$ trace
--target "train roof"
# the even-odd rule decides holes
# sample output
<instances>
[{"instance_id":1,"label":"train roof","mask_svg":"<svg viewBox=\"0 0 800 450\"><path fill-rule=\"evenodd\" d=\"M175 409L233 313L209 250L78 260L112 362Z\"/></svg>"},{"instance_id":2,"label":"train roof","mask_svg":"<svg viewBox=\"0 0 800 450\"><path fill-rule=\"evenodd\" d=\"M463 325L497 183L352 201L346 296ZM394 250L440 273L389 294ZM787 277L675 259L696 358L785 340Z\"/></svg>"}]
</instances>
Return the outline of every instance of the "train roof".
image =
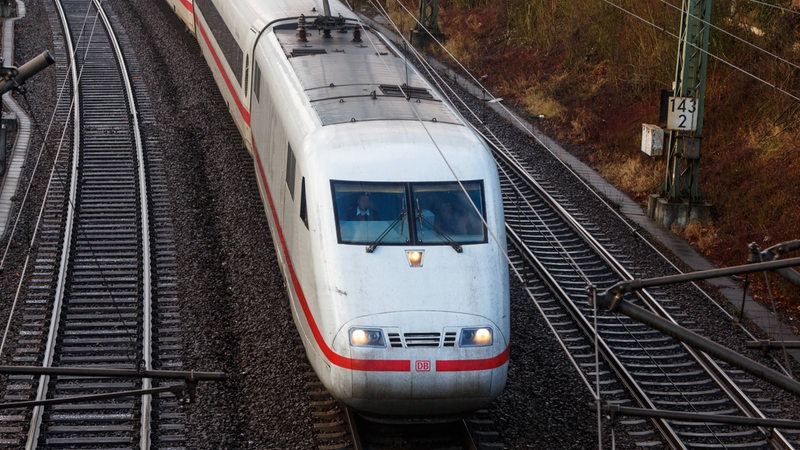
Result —
<instances>
[{"instance_id":1,"label":"train roof","mask_svg":"<svg viewBox=\"0 0 800 450\"><path fill-rule=\"evenodd\" d=\"M318 115L323 125L328 125L349 122L384 120L404 120L463 124L461 120L430 85L390 46L385 43L381 36L354 22L342 30L332 30L330 37L313 27L309 27L306 42L298 40L296 20L274 27L274 33L312 107ZM353 38L357 32L361 34L360 42Z\"/></svg>"},{"instance_id":2,"label":"train roof","mask_svg":"<svg viewBox=\"0 0 800 450\"><path fill-rule=\"evenodd\" d=\"M240 10L240 16L251 20L250 26L259 29L271 23L287 18L300 16L313 17L323 13L323 0L237 0L229 3L230 7ZM332 16L354 17L353 13L338 1L330 2ZM215 0L221 7L226 2Z\"/></svg>"}]
</instances>

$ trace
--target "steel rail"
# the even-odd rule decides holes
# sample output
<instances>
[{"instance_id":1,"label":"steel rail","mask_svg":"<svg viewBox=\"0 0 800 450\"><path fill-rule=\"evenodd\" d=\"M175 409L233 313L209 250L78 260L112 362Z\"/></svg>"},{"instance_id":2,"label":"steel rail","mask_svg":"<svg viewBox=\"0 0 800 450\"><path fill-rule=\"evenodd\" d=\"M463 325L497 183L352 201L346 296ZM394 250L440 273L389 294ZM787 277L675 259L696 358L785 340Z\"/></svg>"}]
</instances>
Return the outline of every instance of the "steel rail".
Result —
<instances>
[{"instance_id":1,"label":"steel rail","mask_svg":"<svg viewBox=\"0 0 800 450\"><path fill-rule=\"evenodd\" d=\"M476 450L480 448L489 448L486 442L482 442L474 436L466 418L440 423L427 423L423 421L403 423L381 422L374 422L359 416L348 407L343 407L344 411L341 418L345 422L343 425L348 435L350 442L346 444L323 444L318 447L322 449L349 448L356 450L375 448L388 448L401 445L405 448L418 448Z\"/></svg>"},{"instance_id":2,"label":"steel rail","mask_svg":"<svg viewBox=\"0 0 800 450\"><path fill-rule=\"evenodd\" d=\"M556 158L569 172L573 174L578 181L588 188L588 191L605 205L630 228L633 233L638 236L670 265L677 271L677 267L651 243L634 227L617 211L609 205L609 203L593 189L567 164L563 162L553 150L545 143L543 138L537 133L532 132L526 125L512 113L506 110L513 119L519 122L519 127L532 135L538 142L544 146L546 150L552 153ZM708 299L728 318L733 318L723 307L704 292L695 284L694 286ZM752 339L756 338L746 329L741 324L737 324L742 331ZM547 315L543 313L544 317L551 329L553 328ZM535 303L540 312L542 311L538 301L534 298ZM568 351L567 354L574 363L575 359ZM564 347L563 342L560 337L556 334L557 339ZM473 81L478 82L473 77ZM481 123L475 126L483 125ZM532 298L535 295L531 294Z\"/></svg>"},{"instance_id":3,"label":"steel rail","mask_svg":"<svg viewBox=\"0 0 800 450\"><path fill-rule=\"evenodd\" d=\"M512 244L523 257L527 263L533 267L535 271L552 292L556 295L565 307L569 315L585 335L590 336L594 334L593 327L588 318L576 308L569 295L530 249L513 229L507 224L507 236ZM619 379L632 395L638 404L649 409L657 409L647 394L624 367L613 351L603 339L598 339L599 350L602 356L616 371ZM654 425L672 448L686 448L675 430L665 420L653 420ZM597 396L601 394L593 392ZM596 401L601 401L597 397Z\"/></svg>"},{"instance_id":4,"label":"steel rail","mask_svg":"<svg viewBox=\"0 0 800 450\"><path fill-rule=\"evenodd\" d=\"M733 402L749 417L764 419L767 418L763 413L743 391L737 386L735 382L709 355L681 342L685 350L703 367L706 372L726 393ZM600 243L577 221L571 220L573 228L580 229L579 233L597 253L614 271L622 280L633 280L634 276ZM678 322L648 291L636 291L637 296L652 310L659 316L678 326ZM788 449L793 448L788 439L779 431L760 428L763 435L772 440L776 447ZM688 281L692 281L691 277L686 277ZM685 275L678 275L675 277L685 277Z\"/></svg>"},{"instance_id":5,"label":"steel rail","mask_svg":"<svg viewBox=\"0 0 800 450\"><path fill-rule=\"evenodd\" d=\"M78 74L74 47L66 16L60 2L53 1L58 11L65 38L65 43L70 62L68 66L72 85L72 106L71 110L73 127L72 163L65 224L64 229L64 236L56 287L55 302L53 306L48 333L48 338L43 357L42 366L47 367L52 365L55 348L55 337L64 297L64 291L66 287L66 277L70 252L77 194L79 151L80 153L81 133L80 122L81 106ZM37 406L33 408L26 446L26 450L35 448L38 441L44 406ZM35 400L40 402L46 398L49 382L49 375L40 375Z\"/></svg>"},{"instance_id":6,"label":"steel rail","mask_svg":"<svg viewBox=\"0 0 800 450\"><path fill-rule=\"evenodd\" d=\"M134 229L140 243L138 263L139 268L137 278L141 284L138 293L141 304L141 338L139 346L142 353L143 371L152 370L151 313L151 260L147 180L143 147L133 90L123 54L113 28L99 1L93 0L93 5L101 22L111 47L118 75L122 81L130 129L133 139L136 179L138 212L134 220L139 225ZM48 339L42 364L44 368L52 368L55 356L59 330L68 282L68 270L73 258L72 251L77 241L72 237L75 232L81 234L75 218L78 205L78 187L84 137L81 133L83 117L80 102L82 91L77 70L76 51L67 13L60 0L55 0L69 55L74 98L73 139L72 165L70 187L67 203L68 207L55 299L49 327ZM47 399L50 374L42 374L39 378L34 410L31 419L26 448L32 449L37 447L42 432L44 405L49 404ZM139 448L148 450L151 444L150 427L152 392L162 392L166 387L153 390L150 378L142 378L140 393ZM98 394L94 398L117 398L112 394ZM95 148L103 148L104 141L93 141ZM93 34L89 38L87 53L91 43ZM99 276L105 280L102 267ZM89 244L89 251L94 254L93 246ZM123 315L118 311L119 318L123 321ZM115 295L109 290L112 300ZM92 237L81 236L87 240Z\"/></svg>"},{"instance_id":7,"label":"steel rail","mask_svg":"<svg viewBox=\"0 0 800 450\"><path fill-rule=\"evenodd\" d=\"M597 200L607 207L608 211L615 216L636 236L668 265L676 271L680 272L680 268L652 242L641 233L640 229L627 218L598 191L592 188L589 182L582 177L577 170L559 155L559 151L555 149L557 143L534 128L513 112L490 93L491 99L487 102L485 96L488 92L478 79L470 75L468 71L454 58L456 62L470 77L464 78L455 74L456 83L465 85L473 96L479 97L481 91L487 104L499 105L495 110L498 114L510 121L512 125L531 137L549 153L579 183ZM757 340L756 336L749 330L720 303L695 283L691 283L705 299L717 307L718 311L732 322L753 341ZM428 67L428 72L431 77L439 77L440 82L446 81L435 72L447 70L446 66L433 59L427 59L417 52L415 52L422 65ZM394 33L385 29L372 19L360 15L362 20L377 29L383 30L382 34L395 36L395 42L399 39L403 42L409 43L396 28ZM485 126L485 109L478 120L478 115L462 101L462 104L470 110L474 118L473 123L474 127ZM781 274L789 277L794 283L800 283L798 272L790 269L782 269ZM781 368L784 372L788 372L777 358L773 358L773 362ZM451 93L457 97L456 92L450 89ZM452 104L456 103L450 98Z\"/></svg>"},{"instance_id":8,"label":"steel rail","mask_svg":"<svg viewBox=\"0 0 800 450\"><path fill-rule=\"evenodd\" d=\"M579 361L569 352L569 346L561 336L558 331L555 323L553 322L539 302L536 301L535 296L529 293L533 301L534 306L537 309L561 348L575 369L581 380L588 390L594 393L594 386L585 373L581 370ZM506 224L507 239L512 239L512 245L514 240L519 240L521 243L521 239L510 225ZM524 252L519 252L521 258L525 259ZM513 262L513 257L509 251L509 260ZM518 249L521 247L515 244L513 249ZM595 398L596 402L601 399Z\"/></svg>"},{"instance_id":9,"label":"steel rail","mask_svg":"<svg viewBox=\"0 0 800 450\"><path fill-rule=\"evenodd\" d=\"M458 431L461 435L462 443L464 450L477 450L478 448L470 430L469 426L466 419L462 419L458 421Z\"/></svg>"},{"instance_id":10,"label":"steel rail","mask_svg":"<svg viewBox=\"0 0 800 450\"><path fill-rule=\"evenodd\" d=\"M350 436L351 441L353 450L363 450L363 446L361 442L357 425L356 426L355 414L352 409L348 407L349 408L344 408L344 417L346 425L347 430Z\"/></svg>"},{"instance_id":11,"label":"steel rail","mask_svg":"<svg viewBox=\"0 0 800 450\"><path fill-rule=\"evenodd\" d=\"M136 104L128 70L125 64L125 59L113 28L103 7L99 0L93 0L94 4L107 31L113 47L118 65L125 88L132 126L138 170L138 184L139 192L142 253L142 302L143 306L142 327L142 358L146 370L152 370L152 357L151 353L152 345L152 312L151 257L149 223L148 181L145 171L145 159ZM145 450L150 449L150 428L152 404L152 394L143 394L141 401L140 442L140 449ZM152 384L150 378L143 378L142 383L142 390L146 391L150 389Z\"/></svg>"},{"instance_id":12,"label":"steel rail","mask_svg":"<svg viewBox=\"0 0 800 450\"><path fill-rule=\"evenodd\" d=\"M484 135L485 139L492 144L493 152L516 172L516 175L521 177L529 187L541 195L543 200L559 215L569 222L571 227L619 277L625 280L633 279L629 272L584 227L537 182L519 164L514 157L502 150L501 145L496 145ZM683 345L687 353L691 355L728 396L747 416L765 419L764 415L742 390L738 388L733 380L708 356ZM678 323L651 295L645 293L640 298L659 315L673 322ZM780 448L791 448L789 441L779 432L770 432L762 428L761 432L766 437L771 437L774 445ZM615 357L608 361L616 367ZM550 275L543 275L541 269L537 269L541 276L548 277ZM624 367L619 367L616 372L624 371ZM666 439L671 442L671 437L665 435ZM663 428L659 426L659 430L663 433ZM510 236L515 237L513 231ZM602 353L607 354L604 348ZM625 381L626 386L630 385Z\"/></svg>"},{"instance_id":13,"label":"steel rail","mask_svg":"<svg viewBox=\"0 0 800 450\"><path fill-rule=\"evenodd\" d=\"M731 400L749 417L762 419L766 419L765 415L753 402L748 395L739 388L734 380L707 354L681 342L684 348L704 369L726 393ZM597 253L614 271L623 280L634 280L634 276L600 243L591 235L587 233L581 224L573 220L573 226L580 228L582 236L586 236L587 242ZM643 301L647 306L659 316L678 326L678 322L647 290L641 290L636 292L637 297ZM788 449L794 448L785 435L777 430L770 430L759 428L764 436L770 439L777 448ZM661 279L684 279L688 281L694 280L690 273L668 277L661 277ZM726 269L717 269L722 273ZM622 281L623 285L628 284Z\"/></svg>"}]
</instances>

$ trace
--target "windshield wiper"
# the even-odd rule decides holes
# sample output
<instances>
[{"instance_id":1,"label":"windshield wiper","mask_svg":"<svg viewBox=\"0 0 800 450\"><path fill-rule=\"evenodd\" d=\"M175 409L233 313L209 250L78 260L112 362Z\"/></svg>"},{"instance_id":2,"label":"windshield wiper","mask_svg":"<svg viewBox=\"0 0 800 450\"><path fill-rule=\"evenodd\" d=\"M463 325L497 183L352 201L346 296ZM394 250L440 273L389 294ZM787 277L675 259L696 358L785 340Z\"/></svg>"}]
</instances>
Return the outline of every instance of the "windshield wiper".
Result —
<instances>
[{"instance_id":1,"label":"windshield wiper","mask_svg":"<svg viewBox=\"0 0 800 450\"><path fill-rule=\"evenodd\" d=\"M368 253L373 253L376 248L380 245L383 240L388 234L399 222L403 220L406 215L406 209L404 208L401 212L399 216L392 221L389 225L371 244L367 246L366 251ZM402 235L402 228L401 233Z\"/></svg>"},{"instance_id":2,"label":"windshield wiper","mask_svg":"<svg viewBox=\"0 0 800 450\"><path fill-rule=\"evenodd\" d=\"M418 206L417 211L417 216L421 223L423 222L429 225L431 229L437 233L441 237L458 253L464 252L462 246L455 242L454 239L445 232L439 227L424 216ZM422 229L421 225L419 229Z\"/></svg>"}]
</instances>

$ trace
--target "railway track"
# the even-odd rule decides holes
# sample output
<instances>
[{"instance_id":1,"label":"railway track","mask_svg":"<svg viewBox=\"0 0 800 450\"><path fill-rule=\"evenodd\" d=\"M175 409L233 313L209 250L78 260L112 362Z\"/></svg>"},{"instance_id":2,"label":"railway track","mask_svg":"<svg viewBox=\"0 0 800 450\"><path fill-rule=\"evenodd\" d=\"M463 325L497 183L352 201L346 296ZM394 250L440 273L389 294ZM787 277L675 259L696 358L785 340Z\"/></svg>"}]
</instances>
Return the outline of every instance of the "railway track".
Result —
<instances>
[{"instance_id":1,"label":"railway track","mask_svg":"<svg viewBox=\"0 0 800 450\"><path fill-rule=\"evenodd\" d=\"M96 2L65 0L53 3L51 29L63 29L63 36L54 36L59 78L71 89L71 99L58 102L57 121L65 124L65 135L72 145L64 145L55 161L45 205L37 253L23 310L13 363L17 365L148 370L154 369L179 370L181 342L175 279L175 254L159 143L143 138L139 127L156 122L126 35L115 32L115 18ZM125 448L181 447L185 445L183 413L173 394L158 393L80 402L68 402L9 410L0 417L0 443L16 447ZM49 401L71 397L141 390L158 390L172 385L145 378L89 377L78 375L10 375L4 401Z\"/></svg>"},{"instance_id":2,"label":"railway track","mask_svg":"<svg viewBox=\"0 0 800 450\"><path fill-rule=\"evenodd\" d=\"M478 412L475 417L444 423L422 424L385 424L371 422L359 416L347 408L340 406L334 406L328 398L320 399L326 395L321 393L312 396L318 399L312 401L312 407L321 450L389 450L406 448L438 450L457 450L500 449L505 447L497 441L496 432L479 430L488 419L480 418L488 416L488 412Z\"/></svg>"},{"instance_id":3,"label":"railway track","mask_svg":"<svg viewBox=\"0 0 800 450\"><path fill-rule=\"evenodd\" d=\"M84 69L76 95L82 107L76 117L100 119L74 127L76 148L71 158L61 157L61 164L74 166L75 172L55 171L43 236L28 297L30 309L19 338L14 362L34 363L40 331L50 325L54 332L48 340L45 365L136 368L156 365L148 348L172 357L181 338L166 334L160 345L147 337L150 327L145 306L148 292L152 303L167 311L158 322L167 334L174 328L176 313L168 310L174 292L171 249L168 243L145 248L146 235L169 236L169 220L138 208L161 202L143 190L164 184L143 174L155 161L146 159L131 143L141 140L127 133L145 113L124 109L116 123L107 110L86 108L90 99L130 106L137 103L129 92L126 99L111 98L123 88L102 82L104 88L95 92L84 91L83 83L113 72L108 50L94 49L101 42L96 34L75 39L78 55L84 48L106 65L88 59L76 65ZM613 255L603 249L610 243L591 239L600 230L584 229L562 206L564 199L552 199L545 189L522 176L530 171L510 159L500 163L507 174L518 173L519 178L509 177L503 181L510 241L519 247L512 260L527 276L529 292L592 387L591 379L599 374L602 398L616 403L666 409L758 416L769 400L751 401L758 393L744 374L724 368L672 340L637 323L607 313L597 317L603 360L596 366L594 355L594 311L586 305L586 286L591 284L602 290L629 276ZM30 414L20 410L2 417L5 427L28 432L28 445L122 448L151 446L151 411L149 398L42 407ZM789 449L798 442L773 430L660 421L624 420L625 429L643 446L716 447L760 448L771 445ZM59 376L39 379L13 376L5 398L24 399L32 387L37 399L146 388L146 382ZM180 420L171 421L181 413L165 402L160 409L161 444L180 446ZM634 300L692 326L666 298ZM66 21L84 24L86 2L64 2L65 7L80 5L85 9L68 14ZM63 298L62 309L51 314L45 308L52 297ZM482 448L472 444L443 444L442 448ZM161 367L178 368L178 359L167 359ZM316 399L324 416L331 403ZM387 439L387 431L379 428L376 440ZM65 203L60 196L72 193L75 199ZM354 448L380 448L381 443L362 445ZM11 444L12 437L6 434L1 442ZM22 429L21 422L31 422L31 427Z\"/></svg>"},{"instance_id":4,"label":"railway track","mask_svg":"<svg viewBox=\"0 0 800 450\"><path fill-rule=\"evenodd\" d=\"M725 366L663 334L626 317L603 311L596 311L588 305L587 286L601 291L619 281L634 278L626 268L624 256L608 250L612 243L602 240L600 230L581 225L592 222L575 211L564 198L557 198L530 176L531 170L520 163L502 144L487 138L493 144L500 171L505 204L508 240L513 246L511 257L516 270L525 276L528 293L591 390L608 403L652 409L764 418L771 405L747 374ZM764 428L659 420L623 419L619 422L638 445L677 448L794 448L800 445L797 435ZM626 299L690 329L694 324L674 302L661 293L653 292ZM595 355L595 341L599 354Z\"/></svg>"},{"instance_id":5,"label":"railway track","mask_svg":"<svg viewBox=\"0 0 800 450\"><path fill-rule=\"evenodd\" d=\"M496 429L489 410L480 410L463 419L442 423L425 423L391 424L373 422L363 418L332 398L306 362L305 377L310 409L316 432L319 450L378 450L411 449L448 450L492 450L505 448Z\"/></svg>"}]
</instances>

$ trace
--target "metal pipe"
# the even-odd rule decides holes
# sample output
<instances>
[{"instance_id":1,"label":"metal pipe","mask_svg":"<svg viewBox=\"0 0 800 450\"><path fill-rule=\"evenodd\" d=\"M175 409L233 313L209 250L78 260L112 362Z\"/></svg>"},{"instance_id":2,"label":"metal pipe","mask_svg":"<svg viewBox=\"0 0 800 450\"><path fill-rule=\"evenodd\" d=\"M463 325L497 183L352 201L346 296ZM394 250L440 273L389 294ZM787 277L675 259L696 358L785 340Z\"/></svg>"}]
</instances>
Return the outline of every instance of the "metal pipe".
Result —
<instances>
[{"instance_id":1,"label":"metal pipe","mask_svg":"<svg viewBox=\"0 0 800 450\"><path fill-rule=\"evenodd\" d=\"M776 260L785 253L800 250L800 240L795 240L777 244L762 251L757 244L753 243L749 244L750 255L749 258L750 261L771 261ZM788 268L776 269L779 274L794 284L800 286L800 273L794 269Z\"/></svg>"},{"instance_id":2,"label":"metal pipe","mask_svg":"<svg viewBox=\"0 0 800 450\"><path fill-rule=\"evenodd\" d=\"M762 365L719 344L678 325L664 319L642 308L612 297L601 296L596 298L598 305L630 317L685 343L750 373L781 388L800 396L800 382L785 376L778 372Z\"/></svg>"},{"instance_id":3,"label":"metal pipe","mask_svg":"<svg viewBox=\"0 0 800 450\"><path fill-rule=\"evenodd\" d=\"M791 420L779 419L755 418L725 415L693 413L677 411L653 410L649 409L626 407L615 405L607 405L603 408L612 415L617 414L629 416L688 421L688 422L719 423L737 425L745 425L757 427L777 428L786 429L800 429L800 422Z\"/></svg>"},{"instance_id":4,"label":"metal pipe","mask_svg":"<svg viewBox=\"0 0 800 450\"><path fill-rule=\"evenodd\" d=\"M0 403L0 410L33 406L42 406L60 404L84 402L136 396L157 394L165 392L173 392L176 396L182 392L182 386L169 386L157 388L127 391L113 392L98 394L78 396L64 397L35 401L27 401L7 403Z\"/></svg>"},{"instance_id":5,"label":"metal pipe","mask_svg":"<svg viewBox=\"0 0 800 450\"><path fill-rule=\"evenodd\" d=\"M774 245L764 250L764 253L768 253L773 255L776 257L788 252L800 250L800 240L795 240L793 241L789 241Z\"/></svg>"},{"instance_id":6,"label":"metal pipe","mask_svg":"<svg viewBox=\"0 0 800 450\"><path fill-rule=\"evenodd\" d=\"M601 293L598 297L614 300L619 300L626 293L651 287L668 285L702 280L720 277L729 276L765 270L773 270L796 266L800 265L800 257L759 263L754 263L724 268L708 270L668 276L645 279L624 281L618 283Z\"/></svg>"},{"instance_id":7,"label":"metal pipe","mask_svg":"<svg viewBox=\"0 0 800 450\"><path fill-rule=\"evenodd\" d=\"M757 341L750 341L745 343L745 347L752 349L770 350L775 349L800 349L800 341L778 341L761 340Z\"/></svg>"},{"instance_id":8,"label":"metal pipe","mask_svg":"<svg viewBox=\"0 0 800 450\"><path fill-rule=\"evenodd\" d=\"M800 286L800 275L797 271L790 268L785 268L775 270L782 276L788 280L795 285Z\"/></svg>"},{"instance_id":9,"label":"metal pipe","mask_svg":"<svg viewBox=\"0 0 800 450\"><path fill-rule=\"evenodd\" d=\"M12 75L7 79L0 81L0 96L10 90L20 86L29 78L35 75L45 68L54 63L55 61L52 56L47 50L43 52L12 72Z\"/></svg>"},{"instance_id":10,"label":"metal pipe","mask_svg":"<svg viewBox=\"0 0 800 450\"><path fill-rule=\"evenodd\" d=\"M45 375L70 375L74 376L134 378L170 379L192 381L222 381L226 379L226 374L222 372L165 371L166 370L146 370L80 367L52 367L30 366L0 366L0 374Z\"/></svg>"}]
</instances>

